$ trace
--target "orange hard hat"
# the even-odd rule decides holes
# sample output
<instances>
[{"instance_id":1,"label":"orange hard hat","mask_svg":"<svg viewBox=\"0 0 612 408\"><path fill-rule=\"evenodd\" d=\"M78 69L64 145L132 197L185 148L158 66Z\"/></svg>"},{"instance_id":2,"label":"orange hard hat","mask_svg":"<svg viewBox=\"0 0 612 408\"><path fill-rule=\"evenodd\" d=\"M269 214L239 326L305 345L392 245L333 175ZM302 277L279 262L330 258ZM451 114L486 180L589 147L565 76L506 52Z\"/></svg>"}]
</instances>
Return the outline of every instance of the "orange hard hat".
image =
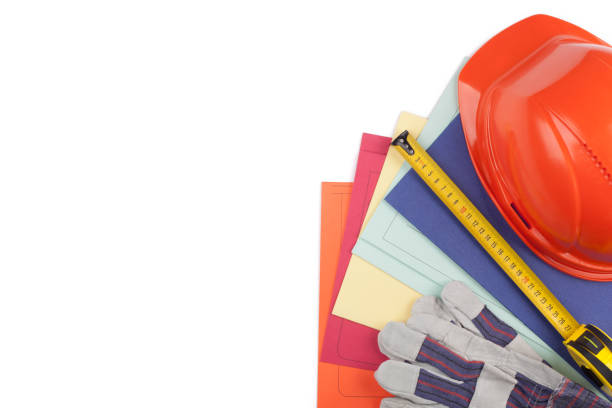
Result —
<instances>
[{"instance_id":1,"label":"orange hard hat","mask_svg":"<svg viewBox=\"0 0 612 408\"><path fill-rule=\"evenodd\" d=\"M492 38L473 55L459 75L458 93L460 114L469 152L477 173L484 187L503 216L525 243L542 259L559 270L580 278L599 281L612 281L612 47L588 32L567 22L545 15L535 15L513 25Z\"/></svg>"}]
</instances>

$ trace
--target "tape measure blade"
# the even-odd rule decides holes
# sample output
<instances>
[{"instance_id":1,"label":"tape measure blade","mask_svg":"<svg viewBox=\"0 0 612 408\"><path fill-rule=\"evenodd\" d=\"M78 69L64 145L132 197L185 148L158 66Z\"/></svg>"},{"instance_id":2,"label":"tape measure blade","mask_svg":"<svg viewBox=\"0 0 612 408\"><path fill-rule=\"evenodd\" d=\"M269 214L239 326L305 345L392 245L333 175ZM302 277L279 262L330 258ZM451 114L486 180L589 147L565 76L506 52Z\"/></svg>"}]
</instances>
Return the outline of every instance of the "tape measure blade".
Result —
<instances>
[{"instance_id":1,"label":"tape measure blade","mask_svg":"<svg viewBox=\"0 0 612 408\"><path fill-rule=\"evenodd\" d=\"M412 136L401 134L406 143L394 141L395 147L410 164L419 176L462 224L473 237L513 281L565 340L579 327L578 323L558 300L490 223L423 148L416 141Z\"/></svg>"}]
</instances>

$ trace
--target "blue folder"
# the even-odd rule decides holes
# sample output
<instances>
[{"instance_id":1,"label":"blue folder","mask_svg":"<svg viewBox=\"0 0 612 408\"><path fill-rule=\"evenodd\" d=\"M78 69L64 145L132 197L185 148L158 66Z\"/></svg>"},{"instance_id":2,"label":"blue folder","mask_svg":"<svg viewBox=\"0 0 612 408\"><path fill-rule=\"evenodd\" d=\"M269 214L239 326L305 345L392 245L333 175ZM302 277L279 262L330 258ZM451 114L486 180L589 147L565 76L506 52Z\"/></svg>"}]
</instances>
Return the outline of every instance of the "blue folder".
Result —
<instances>
[{"instance_id":1,"label":"blue folder","mask_svg":"<svg viewBox=\"0 0 612 408\"><path fill-rule=\"evenodd\" d=\"M562 342L562 338L511 280L488 255L455 217L424 183L415 172L409 172L384 199L390 204L512 312L531 329L569 362L574 363ZM519 255L523 259L580 323L591 323L612 334L612 282L595 282L578 279L557 270L540 259L524 244L507 223L495 206L482 186L469 156L459 116L457 116L427 151L456 184L501 234Z\"/></svg>"}]
</instances>

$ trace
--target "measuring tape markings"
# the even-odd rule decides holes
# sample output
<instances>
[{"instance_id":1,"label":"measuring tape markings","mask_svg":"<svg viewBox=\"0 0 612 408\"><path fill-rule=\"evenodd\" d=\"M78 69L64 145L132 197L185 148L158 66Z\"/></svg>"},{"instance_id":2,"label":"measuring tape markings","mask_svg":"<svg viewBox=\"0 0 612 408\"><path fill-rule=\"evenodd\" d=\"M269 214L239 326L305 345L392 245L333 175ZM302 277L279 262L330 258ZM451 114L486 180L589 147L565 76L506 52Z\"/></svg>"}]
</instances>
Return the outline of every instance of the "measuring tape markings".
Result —
<instances>
[{"instance_id":1,"label":"measuring tape markings","mask_svg":"<svg viewBox=\"0 0 612 408\"><path fill-rule=\"evenodd\" d=\"M515 283L561 335L566 340L580 325L576 320L565 308L488 221L429 155L408 133L404 131L393 143L405 159L432 190L453 213L471 234Z\"/></svg>"}]
</instances>

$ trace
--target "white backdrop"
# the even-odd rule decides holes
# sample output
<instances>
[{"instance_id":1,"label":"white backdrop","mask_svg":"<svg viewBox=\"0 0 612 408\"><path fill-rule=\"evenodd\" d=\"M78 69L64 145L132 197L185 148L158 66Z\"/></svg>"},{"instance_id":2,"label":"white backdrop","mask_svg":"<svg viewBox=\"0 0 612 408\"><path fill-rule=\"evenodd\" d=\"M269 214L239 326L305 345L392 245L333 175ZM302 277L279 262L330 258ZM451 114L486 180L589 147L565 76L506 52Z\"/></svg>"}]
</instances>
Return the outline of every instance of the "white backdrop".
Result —
<instances>
[{"instance_id":1,"label":"white backdrop","mask_svg":"<svg viewBox=\"0 0 612 408\"><path fill-rule=\"evenodd\" d=\"M263 1L197 1L2 2L0 15L0 407L314 407L316 394L316 378L320 181L351 181L362 131L389 136L400 109L426 116L459 62L492 35L520 19L541 11L570 21L612 42L609 2L547 1L470 2L402 1Z\"/></svg>"}]
</instances>

